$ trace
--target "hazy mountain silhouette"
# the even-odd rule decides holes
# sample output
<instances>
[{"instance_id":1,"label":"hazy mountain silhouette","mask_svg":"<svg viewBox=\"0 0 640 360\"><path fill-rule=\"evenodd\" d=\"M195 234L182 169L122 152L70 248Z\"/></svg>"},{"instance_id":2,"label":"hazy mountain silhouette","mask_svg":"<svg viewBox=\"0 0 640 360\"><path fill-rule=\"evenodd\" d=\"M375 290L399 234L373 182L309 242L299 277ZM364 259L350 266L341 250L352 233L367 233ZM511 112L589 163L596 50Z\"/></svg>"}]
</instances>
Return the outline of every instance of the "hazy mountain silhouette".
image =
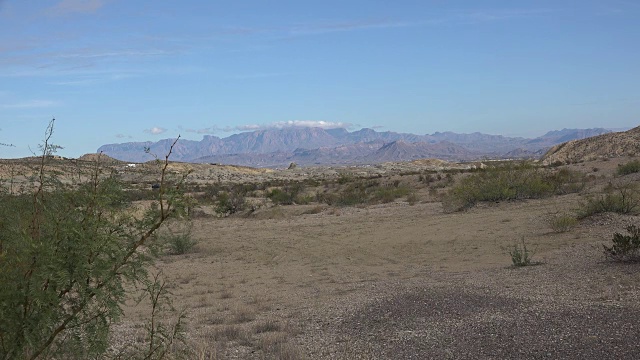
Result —
<instances>
[{"instance_id":1,"label":"hazy mountain silhouette","mask_svg":"<svg viewBox=\"0 0 640 360\"><path fill-rule=\"evenodd\" d=\"M477 133L461 134L450 132L439 132L429 135L420 135L387 131L380 132L367 128L351 132L343 129L301 128L288 128L253 131L235 134L225 138L208 135L199 141L189 140L179 140L174 149L171 159L179 161L229 163L252 166L282 166L294 161L300 165L325 164L377 163L387 161L400 161L431 157L449 160L471 160L486 157L500 158L527 157L539 156L551 147L565 141L593 136L611 132L605 129L565 129L558 131L551 131L544 135L534 139ZM155 142L134 142L103 145L97 150L116 159L132 162L141 162L154 159L152 154L165 155L174 140L165 139Z\"/></svg>"}]
</instances>

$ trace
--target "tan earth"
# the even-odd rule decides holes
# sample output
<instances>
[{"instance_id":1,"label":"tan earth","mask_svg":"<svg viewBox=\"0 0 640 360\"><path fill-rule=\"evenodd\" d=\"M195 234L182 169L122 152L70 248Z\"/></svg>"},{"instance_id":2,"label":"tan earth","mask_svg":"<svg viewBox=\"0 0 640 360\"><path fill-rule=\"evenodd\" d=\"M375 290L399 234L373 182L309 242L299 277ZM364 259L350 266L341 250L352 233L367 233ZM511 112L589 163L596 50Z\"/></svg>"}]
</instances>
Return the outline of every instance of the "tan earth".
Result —
<instances>
[{"instance_id":1,"label":"tan earth","mask_svg":"<svg viewBox=\"0 0 640 360\"><path fill-rule=\"evenodd\" d=\"M352 168L298 168L293 171L252 171L201 165L181 165L174 170L194 169L190 177L196 184L223 181L263 181L267 179L335 178L344 173L387 176L416 184L419 202L411 206L404 198L388 204L342 207L315 204L268 207L224 218L211 216L211 209L204 206L202 215L194 220L193 237L199 242L189 254L163 256L157 264L173 294L175 308L186 310L189 357L199 359L637 359L640 349L640 264L617 264L606 259L601 246L630 224L638 224L638 216L607 213L584 219L566 233L553 232L548 221L550 215L574 212L590 193L597 192L610 181L637 183L639 174L615 177L616 167L632 158L574 164L571 168L590 174L593 180L583 192L545 199L481 204L465 212L445 213L437 195L415 181L422 166L444 166L431 161ZM149 312L147 304L126 306L124 322L116 327L115 344L138 341ZM524 242L539 265L516 268L511 266L510 250ZM148 185L154 178L118 165L119 170Z\"/></svg>"},{"instance_id":2,"label":"tan earth","mask_svg":"<svg viewBox=\"0 0 640 360\"><path fill-rule=\"evenodd\" d=\"M618 163L629 161L625 159L577 164L573 168L597 175L597 181L586 192L547 199L483 204L463 213L444 214L440 202L428 200L412 206L401 200L388 204L357 207L282 206L261 210L248 217L200 218L195 221L194 236L199 241L191 254L163 257L158 267L172 286L176 307L187 309L189 345L200 359L555 359L633 359L638 357L640 328L640 275L638 264L617 264L606 260L601 246L630 224L638 224L637 216L606 214L585 219L567 233L553 233L547 220L551 214L575 211L589 192L611 180ZM511 267L510 249L524 241L540 265L517 268ZM145 317L146 309L142 306L127 308L127 322L121 328L124 332ZM418 196L429 200L424 188ZM624 180L637 181L637 176Z\"/></svg>"}]
</instances>

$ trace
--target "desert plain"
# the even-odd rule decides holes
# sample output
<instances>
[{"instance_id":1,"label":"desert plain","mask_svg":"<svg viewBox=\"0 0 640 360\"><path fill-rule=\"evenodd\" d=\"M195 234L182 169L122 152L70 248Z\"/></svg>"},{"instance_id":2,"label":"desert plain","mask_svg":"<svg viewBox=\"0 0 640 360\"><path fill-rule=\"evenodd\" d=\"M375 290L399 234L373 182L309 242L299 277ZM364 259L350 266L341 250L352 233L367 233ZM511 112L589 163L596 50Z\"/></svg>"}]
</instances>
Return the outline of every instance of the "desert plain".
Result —
<instances>
[{"instance_id":1,"label":"desert plain","mask_svg":"<svg viewBox=\"0 0 640 360\"><path fill-rule=\"evenodd\" d=\"M556 214L575 214L589 197L602 192L609 182L637 183L640 174L616 175L617 167L636 158L622 157L560 166L584 174L587 181L582 191L539 199L483 202L462 211L445 211L441 197L465 174L459 170L448 182L436 187L423 181L424 173L435 174L446 171L446 165L432 161L335 168L255 169L206 164L172 164L174 172L192 170L187 180L194 184L247 183L274 180L300 181L308 178L320 179L313 192L340 178L374 178L383 183L398 183L411 190L411 195L389 201L343 206L310 200L303 204L277 205L264 198L248 209L224 217L214 211L214 204L202 202L195 206L198 216L192 217L192 235L196 245L183 255L162 255L153 270L161 273L172 294L174 308L186 312L186 344L191 358L204 359L633 359L638 357L640 328L640 274L637 263L613 262L604 255L603 244L609 244L613 235L638 222L638 215L603 213L581 219L567 230L555 231L548 220ZM136 341L148 313L148 306L131 302L126 305L124 320L114 328L114 344ZM525 243L533 261L530 266L513 267L511 251ZM147 185L153 181L141 170L115 164L128 180ZM469 169L469 164L450 164L449 169Z\"/></svg>"}]
</instances>

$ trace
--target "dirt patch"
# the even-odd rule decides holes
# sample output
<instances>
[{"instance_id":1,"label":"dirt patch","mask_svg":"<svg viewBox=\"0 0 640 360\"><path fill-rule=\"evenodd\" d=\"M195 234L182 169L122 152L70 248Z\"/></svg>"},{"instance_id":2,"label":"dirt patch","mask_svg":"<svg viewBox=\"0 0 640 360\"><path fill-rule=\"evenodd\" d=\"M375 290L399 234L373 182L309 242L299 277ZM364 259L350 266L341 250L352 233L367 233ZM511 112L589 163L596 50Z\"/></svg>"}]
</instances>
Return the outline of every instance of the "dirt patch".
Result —
<instances>
[{"instance_id":1,"label":"dirt patch","mask_svg":"<svg viewBox=\"0 0 640 360\"><path fill-rule=\"evenodd\" d=\"M165 257L159 266L176 288L177 306L189 309L193 342L215 348L217 358L279 358L272 350L283 347L261 346L271 341L252 329L270 319L287 329L278 334L277 342L298 358L537 358L542 357L581 358L611 354L628 359L637 348L620 331L637 334L633 324L636 320L640 278L631 269L604 262L600 245L624 224L637 221L637 217L608 214L586 221L567 233L554 234L544 220L547 213L577 208L582 196L574 194L549 199L486 204L462 213L444 214L439 203L422 203L412 206L402 202L363 207L329 208L317 213L307 213L308 207L277 207L254 218L237 217L197 219L193 235L200 240L193 254ZM509 248L523 237L542 265L520 269L510 268ZM230 326L240 334L231 340L217 335ZM144 319L144 312L129 308L129 319ZM210 336L219 340L207 343Z\"/></svg>"}]
</instances>

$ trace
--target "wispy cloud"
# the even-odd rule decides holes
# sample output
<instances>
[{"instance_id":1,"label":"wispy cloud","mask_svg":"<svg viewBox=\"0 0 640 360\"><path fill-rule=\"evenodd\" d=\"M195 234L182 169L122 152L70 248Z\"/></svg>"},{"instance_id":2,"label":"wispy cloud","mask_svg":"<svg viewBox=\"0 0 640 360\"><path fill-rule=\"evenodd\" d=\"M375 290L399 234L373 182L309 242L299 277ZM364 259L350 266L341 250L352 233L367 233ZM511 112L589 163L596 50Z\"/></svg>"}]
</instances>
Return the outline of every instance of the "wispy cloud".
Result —
<instances>
[{"instance_id":1,"label":"wispy cloud","mask_svg":"<svg viewBox=\"0 0 640 360\"><path fill-rule=\"evenodd\" d=\"M263 73L242 74L231 76L231 78L238 80L246 80L259 79L270 78L286 76L291 74L292 73L280 72L267 72Z\"/></svg>"},{"instance_id":2,"label":"wispy cloud","mask_svg":"<svg viewBox=\"0 0 640 360\"><path fill-rule=\"evenodd\" d=\"M119 133L114 136L117 138L123 139L125 138L132 139L133 137L129 135L121 134L123 133Z\"/></svg>"},{"instance_id":3,"label":"wispy cloud","mask_svg":"<svg viewBox=\"0 0 640 360\"><path fill-rule=\"evenodd\" d=\"M262 34L297 36L314 35L321 34L382 29L393 29L408 28L454 24L465 24L500 21L548 14L559 11L555 9L541 8L525 9L513 8L511 9L462 10L439 16L412 21L392 19L356 19L348 21L313 23L286 25L278 27L243 27L229 28L218 31L219 35L238 36L244 36Z\"/></svg>"},{"instance_id":4,"label":"wispy cloud","mask_svg":"<svg viewBox=\"0 0 640 360\"><path fill-rule=\"evenodd\" d=\"M58 102L49 100L29 100L27 101L20 101L22 102L0 104L0 108L5 109L18 109L39 108L44 108L58 106L59 104Z\"/></svg>"},{"instance_id":5,"label":"wispy cloud","mask_svg":"<svg viewBox=\"0 0 640 360\"><path fill-rule=\"evenodd\" d=\"M158 135L163 133L167 131L167 129L160 127L153 127L149 129L145 129L144 132L150 134L154 135Z\"/></svg>"},{"instance_id":6,"label":"wispy cloud","mask_svg":"<svg viewBox=\"0 0 640 360\"><path fill-rule=\"evenodd\" d=\"M185 129L185 131L190 133L205 134L214 134L221 130L218 127L214 126L212 127L205 128L199 129Z\"/></svg>"},{"instance_id":7,"label":"wispy cloud","mask_svg":"<svg viewBox=\"0 0 640 360\"><path fill-rule=\"evenodd\" d=\"M49 9L49 13L53 15L65 15L75 13L94 13L105 5L105 0L62 0Z\"/></svg>"},{"instance_id":8,"label":"wispy cloud","mask_svg":"<svg viewBox=\"0 0 640 360\"><path fill-rule=\"evenodd\" d=\"M241 131L251 131L275 129L298 128L313 127L325 129L346 128L351 128L354 124L341 122L333 122L309 120L295 120L291 121L274 122L267 124L254 124L242 125L231 127L226 127L222 130L226 132Z\"/></svg>"},{"instance_id":9,"label":"wispy cloud","mask_svg":"<svg viewBox=\"0 0 640 360\"><path fill-rule=\"evenodd\" d=\"M456 17L463 22L472 23L492 22L508 20L549 14L558 10L543 8L537 8L535 9L495 9L487 10L467 11L459 13Z\"/></svg>"},{"instance_id":10,"label":"wispy cloud","mask_svg":"<svg viewBox=\"0 0 640 360\"><path fill-rule=\"evenodd\" d=\"M378 29L401 28L417 26L422 24L419 22L410 22L381 20L370 20L368 21L355 21L315 24L309 24L290 27L287 31L294 35L303 35L318 34L361 30Z\"/></svg>"},{"instance_id":11,"label":"wispy cloud","mask_svg":"<svg viewBox=\"0 0 640 360\"><path fill-rule=\"evenodd\" d=\"M169 51L152 49L148 50L128 50L106 51L97 51L94 49L85 49L87 50L73 53L64 53L58 54L54 57L61 58L74 59L87 59L110 58L135 58L165 55L169 54Z\"/></svg>"}]
</instances>

